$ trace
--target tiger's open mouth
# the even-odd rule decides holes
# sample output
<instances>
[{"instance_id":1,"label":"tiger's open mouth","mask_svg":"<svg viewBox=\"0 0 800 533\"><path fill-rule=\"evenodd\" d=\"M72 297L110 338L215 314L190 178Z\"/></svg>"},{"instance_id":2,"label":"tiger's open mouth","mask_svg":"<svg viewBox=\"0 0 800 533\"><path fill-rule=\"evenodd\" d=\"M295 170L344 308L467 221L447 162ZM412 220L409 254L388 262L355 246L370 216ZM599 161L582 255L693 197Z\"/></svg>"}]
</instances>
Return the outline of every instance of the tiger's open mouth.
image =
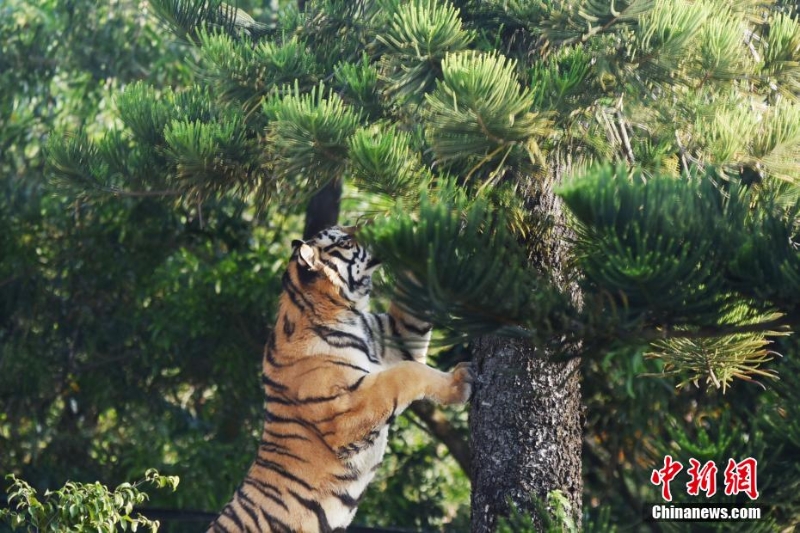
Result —
<instances>
[{"instance_id":1,"label":"tiger's open mouth","mask_svg":"<svg viewBox=\"0 0 800 533\"><path fill-rule=\"evenodd\" d=\"M381 264L381 260L377 258L373 257L368 261L367 265L367 269L370 269L376 267Z\"/></svg>"}]
</instances>

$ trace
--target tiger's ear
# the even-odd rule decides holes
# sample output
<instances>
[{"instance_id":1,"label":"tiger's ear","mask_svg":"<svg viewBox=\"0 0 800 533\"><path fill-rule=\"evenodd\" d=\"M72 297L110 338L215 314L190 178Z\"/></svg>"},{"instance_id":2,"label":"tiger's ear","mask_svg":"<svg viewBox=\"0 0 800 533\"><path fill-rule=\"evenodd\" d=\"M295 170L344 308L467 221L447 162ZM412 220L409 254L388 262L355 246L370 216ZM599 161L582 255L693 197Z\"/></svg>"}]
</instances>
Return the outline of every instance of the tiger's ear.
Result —
<instances>
[{"instance_id":1,"label":"tiger's ear","mask_svg":"<svg viewBox=\"0 0 800 533\"><path fill-rule=\"evenodd\" d=\"M312 271L318 271L323 267L323 263L319 259L317 249L303 242L299 246L299 251L298 256L300 265L305 267Z\"/></svg>"}]
</instances>

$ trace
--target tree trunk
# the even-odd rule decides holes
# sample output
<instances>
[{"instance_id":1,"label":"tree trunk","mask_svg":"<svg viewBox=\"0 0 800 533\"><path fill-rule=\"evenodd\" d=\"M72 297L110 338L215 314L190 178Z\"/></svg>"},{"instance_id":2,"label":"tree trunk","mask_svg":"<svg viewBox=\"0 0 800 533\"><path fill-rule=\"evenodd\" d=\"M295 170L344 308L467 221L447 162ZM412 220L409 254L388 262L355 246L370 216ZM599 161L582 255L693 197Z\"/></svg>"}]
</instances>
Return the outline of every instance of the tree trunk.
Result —
<instances>
[{"instance_id":1,"label":"tree trunk","mask_svg":"<svg viewBox=\"0 0 800 533\"><path fill-rule=\"evenodd\" d=\"M582 449L582 411L577 358L552 360L553 354L527 340L486 336L475 342L473 359L478 376L470 414L470 426L472 457L472 533L494 532L499 516L509 516L509 499L521 513L532 515L537 531L543 531L544 518L537 515L535 501L546 503L548 494L558 489L570 501L574 523L580 528L582 489L581 453ZM531 267L544 272L570 294L575 305L580 305L580 292L564 273L569 249L561 202L553 193L553 185L559 182L570 162L557 159L552 166L551 180L537 181L529 176L517 176L517 182L527 186L526 203L535 220L543 221L543 228L531 232L536 242L531 244ZM578 355L579 346L562 346L560 355Z\"/></svg>"},{"instance_id":2,"label":"tree trunk","mask_svg":"<svg viewBox=\"0 0 800 533\"><path fill-rule=\"evenodd\" d=\"M578 359L567 362L548 362L547 355L524 340L493 337L484 337L476 341L474 349L478 383L472 402L470 417L472 460L472 533L494 532L499 516L509 516L509 499L519 511L533 515L537 531L542 531L542 517L536 515L534 499L544 502L551 491L560 489L572 504L572 516L576 524L580 524L582 482L581 473L581 449L582 437L579 377L577 371Z\"/></svg>"},{"instance_id":3,"label":"tree trunk","mask_svg":"<svg viewBox=\"0 0 800 533\"><path fill-rule=\"evenodd\" d=\"M339 215L342 190L342 182L339 178L330 181L312 196L306 208L305 225L303 233L303 239L309 239L321 231L337 224Z\"/></svg>"}]
</instances>

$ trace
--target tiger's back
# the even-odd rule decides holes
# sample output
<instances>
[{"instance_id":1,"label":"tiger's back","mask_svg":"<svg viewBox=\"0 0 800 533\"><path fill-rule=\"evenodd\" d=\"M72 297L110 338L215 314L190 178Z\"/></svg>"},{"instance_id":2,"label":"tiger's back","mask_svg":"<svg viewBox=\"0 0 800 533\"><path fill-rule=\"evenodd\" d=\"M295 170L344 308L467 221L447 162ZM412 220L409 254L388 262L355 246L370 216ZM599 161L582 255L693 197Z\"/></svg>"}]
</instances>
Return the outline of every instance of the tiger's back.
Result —
<instances>
[{"instance_id":1,"label":"tiger's back","mask_svg":"<svg viewBox=\"0 0 800 533\"><path fill-rule=\"evenodd\" d=\"M343 529L353 520L357 505L384 454L389 423L412 401L425 397L444 403L464 402L469 397L471 380L468 368L457 368L453 374L443 373L424 364L431 326L392 306L387 314L376 314L367 312L372 273L378 263L353 238L352 229L331 227L308 242L298 241L284 277L277 321L264 352L262 379L265 395L264 426L256 458L239 488L208 531L221 532L329 532Z\"/></svg>"}]
</instances>

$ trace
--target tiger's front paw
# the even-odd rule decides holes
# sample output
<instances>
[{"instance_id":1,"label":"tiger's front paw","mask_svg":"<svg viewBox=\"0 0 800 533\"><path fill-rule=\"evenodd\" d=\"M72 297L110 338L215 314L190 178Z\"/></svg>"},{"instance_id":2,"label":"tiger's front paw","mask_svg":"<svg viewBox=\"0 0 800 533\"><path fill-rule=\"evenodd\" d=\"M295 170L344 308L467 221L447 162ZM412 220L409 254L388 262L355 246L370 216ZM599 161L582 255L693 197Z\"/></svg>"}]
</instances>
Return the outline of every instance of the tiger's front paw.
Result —
<instances>
[{"instance_id":1,"label":"tiger's front paw","mask_svg":"<svg viewBox=\"0 0 800 533\"><path fill-rule=\"evenodd\" d=\"M475 379L474 369L472 363L468 362L463 362L458 364L450 375L451 379L449 394L447 399L441 403L450 404L466 403L471 398L473 386Z\"/></svg>"}]
</instances>

